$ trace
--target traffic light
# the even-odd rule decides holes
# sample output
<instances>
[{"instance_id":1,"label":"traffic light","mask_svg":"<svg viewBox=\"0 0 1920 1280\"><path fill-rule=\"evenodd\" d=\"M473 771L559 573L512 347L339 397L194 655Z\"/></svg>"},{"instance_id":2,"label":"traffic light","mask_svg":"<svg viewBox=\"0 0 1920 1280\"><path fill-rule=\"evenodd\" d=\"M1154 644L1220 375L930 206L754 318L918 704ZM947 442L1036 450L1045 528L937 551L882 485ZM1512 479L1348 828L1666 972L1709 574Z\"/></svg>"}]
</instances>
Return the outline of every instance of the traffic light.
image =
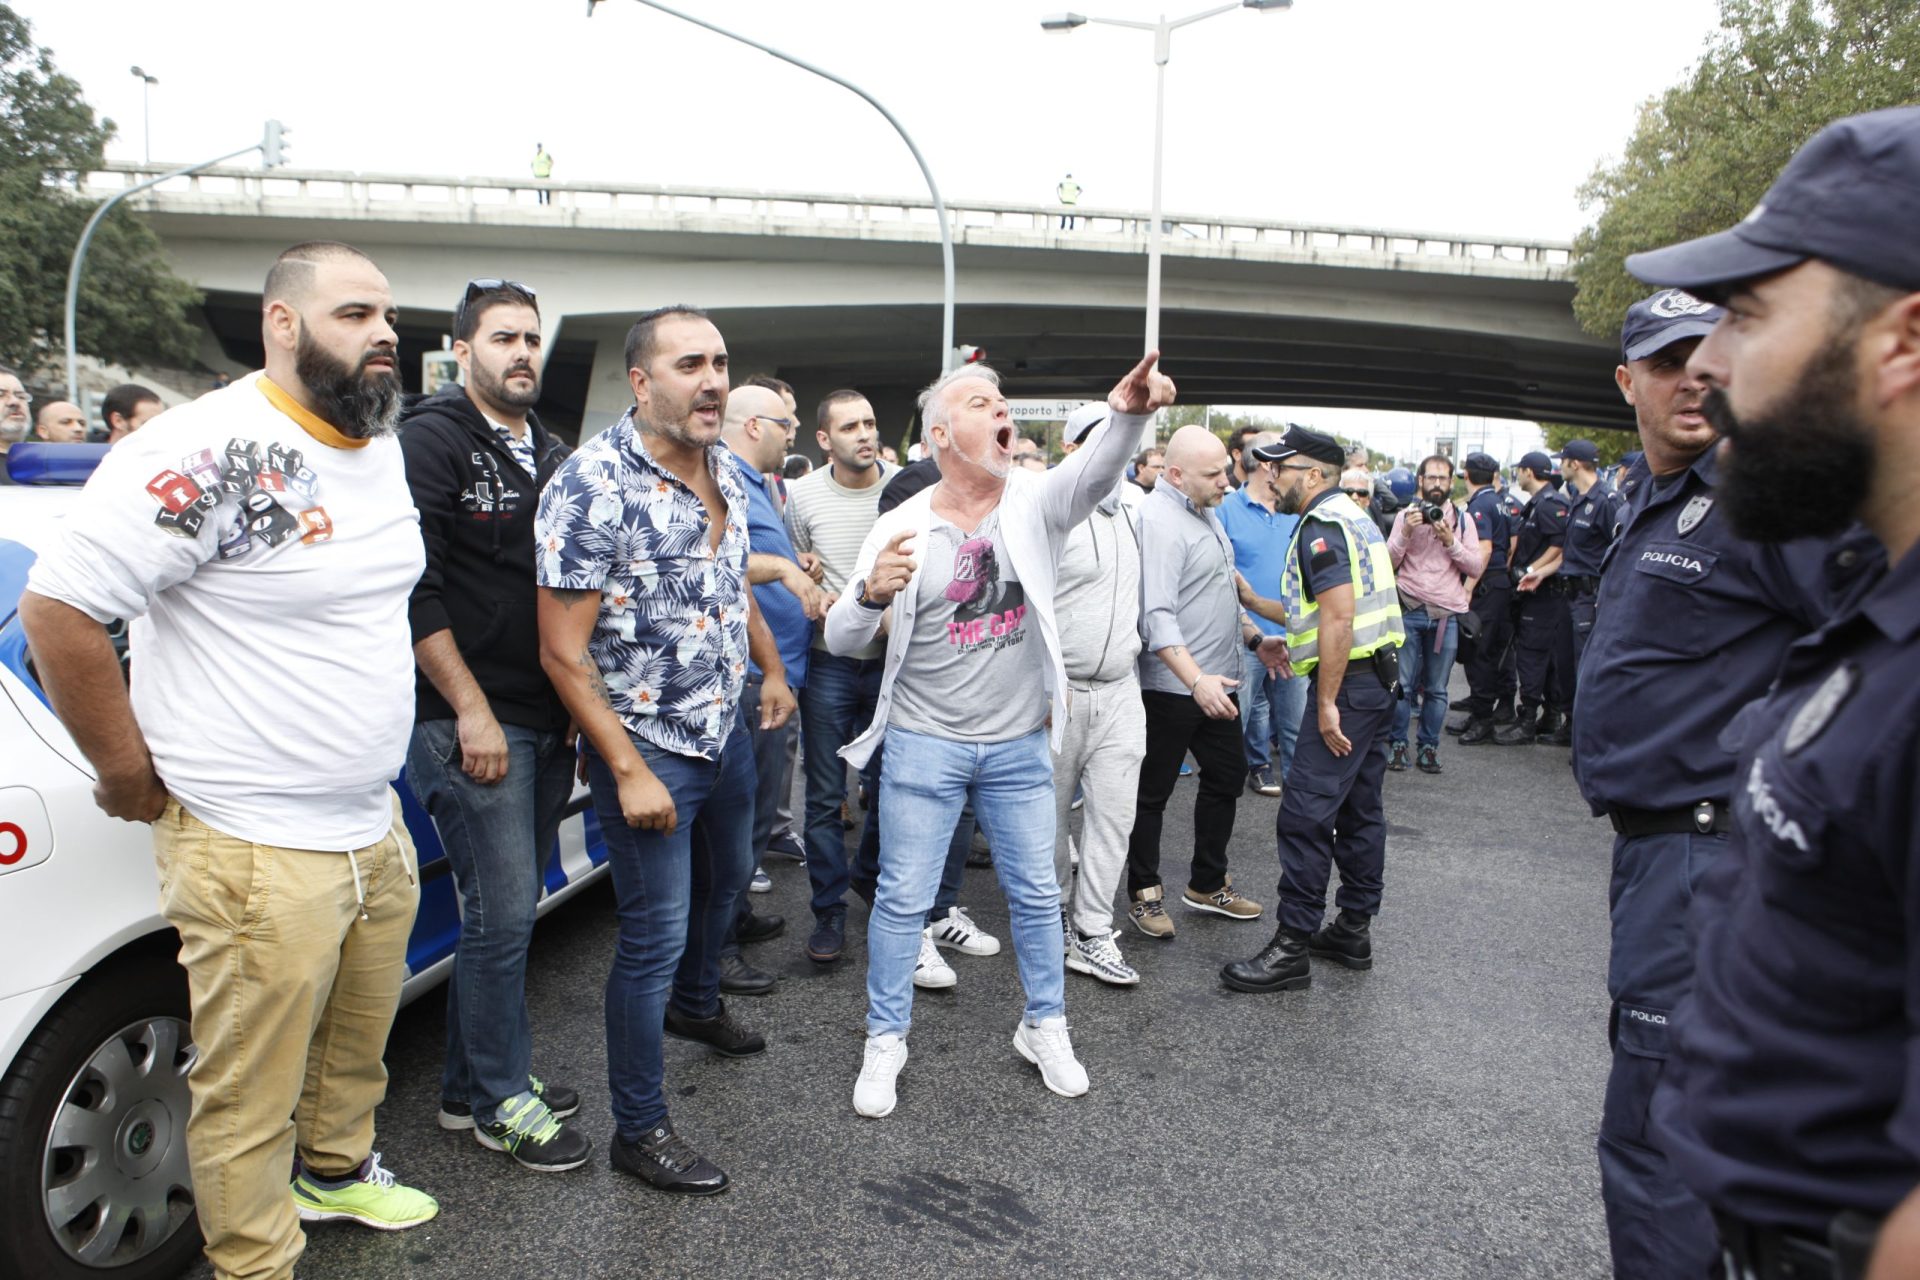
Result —
<instances>
[{"instance_id":1,"label":"traffic light","mask_svg":"<svg viewBox=\"0 0 1920 1280\"><path fill-rule=\"evenodd\" d=\"M288 146L287 136L291 133L279 120L269 120L266 124L264 140L262 145L263 159L266 168L278 167L285 162L285 152Z\"/></svg>"}]
</instances>

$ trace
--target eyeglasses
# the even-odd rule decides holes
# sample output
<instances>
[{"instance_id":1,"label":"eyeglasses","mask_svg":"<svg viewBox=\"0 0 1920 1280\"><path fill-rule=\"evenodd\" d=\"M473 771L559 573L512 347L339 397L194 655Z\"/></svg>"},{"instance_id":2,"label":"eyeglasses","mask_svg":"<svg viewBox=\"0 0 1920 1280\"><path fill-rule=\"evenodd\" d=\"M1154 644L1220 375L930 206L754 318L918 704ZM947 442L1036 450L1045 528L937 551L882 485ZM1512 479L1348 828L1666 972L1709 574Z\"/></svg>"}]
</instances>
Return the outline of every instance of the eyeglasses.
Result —
<instances>
[{"instance_id":1,"label":"eyeglasses","mask_svg":"<svg viewBox=\"0 0 1920 1280\"><path fill-rule=\"evenodd\" d=\"M1343 492L1349 496L1356 498L1369 498L1371 494L1370 490L1364 489L1343 489Z\"/></svg>"},{"instance_id":2,"label":"eyeglasses","mask_svg":"<svg viewBox=\"0 0 1920 1280\"><path fill-rule=\"evenodd\" d=\"M1279 470L1311 471L1320 469L1317 464L1307 463L1276 463Z\"/></svg>"},{"instance_id":3,"label":"eyeglasses","mask_svg":"<svg viewBox=\"0 0 1920 1280\"><path fill-rule=\"evenodd\" d=\"M784 431L792 431L797 425L794 419L783 417L773 417L762 415L755 415L755 420L778 425Z\"/></svg>"},{"instance_id":4,"label":"eyeglasses","mask_svg":"<svg viewBox=\"0 0 1920 1280\"><path fill-rule=\"evenodd\" d=\"M462 321L471 303L477 298L495 291L505 291L522 295L531 303L537 299L536 291L532 287L520 282L498 278L477 278L468 280L461 300L454 312L454 325L456 332L462 327Z\"/></svg>"}]
</instances>

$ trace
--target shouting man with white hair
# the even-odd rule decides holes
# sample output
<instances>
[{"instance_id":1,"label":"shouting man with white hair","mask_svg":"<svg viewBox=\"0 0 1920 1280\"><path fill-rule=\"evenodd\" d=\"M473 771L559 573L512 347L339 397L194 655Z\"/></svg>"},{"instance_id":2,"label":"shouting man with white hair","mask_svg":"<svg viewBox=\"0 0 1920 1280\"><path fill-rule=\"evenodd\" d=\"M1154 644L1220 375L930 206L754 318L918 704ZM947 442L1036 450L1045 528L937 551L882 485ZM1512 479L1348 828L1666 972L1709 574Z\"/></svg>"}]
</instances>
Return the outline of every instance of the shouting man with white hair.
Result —
<instances>
[{"instance_id":1,"label":"shouting man with white hair","mask_svg":"<svg viewBox=\"0 0 1920 1280\"><path fill-rule=\"evenodd\" d=\"M1064 1012L1063 939L1054 866L1054 798L1050 749L1059 747L1070 698L1055 607L1056 570L1068 535L1114 487L1150 413L1174 402L1174 384L1154 369L1159 353L1150 351L1107 398L1113 416L1060 466L1041 474L1012 466L1017 436L994 371L974 364L941 376L921 396L923 426L942 478L880 518L864 542L850 585L826 617L826 641L833 653L855 653L890 623L874 721L842 754L858 768L886 741L881 771L881 869L868 932L868 1040L853 1103L861 1115L883 1117L895 1108L897 1075L906 1062L914 966L955 823L968 801L994 850L994 864L1009 901L1011 931L1027 1005L1013 1037L1015 1050L1039 1068L1047 1088L1069 1098L1088 1091L1088 1075L1073 1053Z\"/></svg>"}]
</instances>

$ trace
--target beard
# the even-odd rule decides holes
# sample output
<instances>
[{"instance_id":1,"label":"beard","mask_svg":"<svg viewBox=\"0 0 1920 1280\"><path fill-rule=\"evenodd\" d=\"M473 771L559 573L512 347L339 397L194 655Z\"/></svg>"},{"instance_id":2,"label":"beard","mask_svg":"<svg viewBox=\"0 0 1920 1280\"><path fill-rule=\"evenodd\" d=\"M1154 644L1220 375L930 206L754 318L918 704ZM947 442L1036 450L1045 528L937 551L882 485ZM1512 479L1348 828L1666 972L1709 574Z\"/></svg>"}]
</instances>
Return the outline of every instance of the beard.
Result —
<instances>
[{"instance_id":1,"label":"beard","mask_svg":"<svg viewBox=\"0 0 1920 1280\"><path fill-rule=\"evenodd\" d=\"M693 426L692 415L698 410L711 407L724 412L725 404L724 397L710 392L702 392L683 406L660 406L657 391L654 406L667 410L657 418L649 416L645 421L645 430L679 446L695 449L704 449L719 440L720 430L719 423L709 432L706 428Z\"/></svg>"},{"instance_id":2,"label":"beard","mask_svg":"<svg viewBox=\"0 0 1920 1280\"><path fill-rule=\"evenodd\" d=\"M378 348L367 351L351 368L311 340L303 326L296 339L296 373L317 404L321 417L349 438L365 440L391 434L397 429L401 405L402 388L397 369L368 374L368 362L377 356L398 361L395 350Z\"/></svg>"},{"instance_id":3,"label":"beard","mask_svg":"<svg viewBox=\"0 0 1920 1280\"><path fill-rule=\"evenodd\" d=\"M1816 352L1787 393L1763 411L1741 419L1734 414L1722 388L1712 388L1703 399L1702 413L1730 446L1721 456L1716 490L1736 534L1761 543L1835 535L1852 523L1876 459L1871 427L1856 413L1857 379L1854 370L1853 335L1847 335Z\"/></svg>"},{"instance_id":4,"label":"beard","mask_svg":"<svg viewBox=\"0 0 1920 1280\"><path fill-rule=\"evenodd\" d=\"M0 419L0 443L9 445L23 441L27 435L29 427L29 419L24 415L17 418Z\"/></svg>"},{"instance_id":5,"label":"beard","mask_svg":"<svg viewBox=\"0 0 1920 1280\"><path fill-rule=\"evenodd\" d=\"M959 444L956 437L951 445L952 451L965 461L983 470L991 477L1004 480L1010 473L1013 465L1013 459L1001 459L990 453L979 459L974 458Z\"/></svg>"},{"instance_id":6,"label":"beard","mask_svg":"<svg viewBox=\"0 0 1920 1280\"><path fill-rule=\"evenodd\" d=\"M539 373L526 361L517 362L505 370L497 377L477 359L471 362L471 374L476 389L490 402L503 408L518 411L530 410L539 400L541 391ZM533 381L531 391L521 392L512 389L507 380L517 374L525 374Z\"/></svg>"},{"instance_id":7,"label":"beard","mask_svg":"<svg viewBox=\"0 0 1920 1280\"><path fill-rule=\"evenodd\" d=\"M1435 488L1423 491L1422 496L1425 502L1434 505L1444 504L1450 496L1450 488Z\"/></svg>"}]
</instances>

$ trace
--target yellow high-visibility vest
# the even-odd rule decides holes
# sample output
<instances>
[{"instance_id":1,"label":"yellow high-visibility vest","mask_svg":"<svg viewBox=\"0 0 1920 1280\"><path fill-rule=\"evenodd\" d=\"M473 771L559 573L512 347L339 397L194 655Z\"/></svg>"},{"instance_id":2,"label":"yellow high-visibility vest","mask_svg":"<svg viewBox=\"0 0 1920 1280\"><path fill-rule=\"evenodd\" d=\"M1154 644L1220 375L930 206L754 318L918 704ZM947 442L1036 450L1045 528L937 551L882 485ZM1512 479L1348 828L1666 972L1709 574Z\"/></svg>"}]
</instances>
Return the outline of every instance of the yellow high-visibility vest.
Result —
<instances>
[{"instance_id":1,"label":"yellow high-visibility vest","mask_svg":"<svg viewBox=\"0 0 1920 1280\"><path fill-rule=\"evenodd\" d=\"M1307 598L1300 563L1300 540L1312 519L1338 523L1345 529L1355 601L1350 660L1368 657L1384 647L1402 645L1405 635L1394 573L1386 542L1368 514L1346 494L1338 493L1313 508L1310 516L1303 516L1291 542L1281 584L1287 616L1287 642L1295 674L1306 674L1319 664L1318 602Z\"/></svg>"}]
</instances>

